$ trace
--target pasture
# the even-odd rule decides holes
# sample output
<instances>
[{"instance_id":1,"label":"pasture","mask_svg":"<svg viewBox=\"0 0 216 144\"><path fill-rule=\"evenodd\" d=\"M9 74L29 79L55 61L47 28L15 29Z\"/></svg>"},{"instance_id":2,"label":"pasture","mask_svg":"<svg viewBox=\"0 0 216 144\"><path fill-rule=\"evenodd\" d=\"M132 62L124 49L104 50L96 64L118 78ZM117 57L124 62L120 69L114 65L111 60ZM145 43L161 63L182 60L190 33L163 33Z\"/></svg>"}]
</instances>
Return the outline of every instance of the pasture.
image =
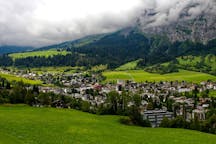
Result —
<instances>
[{"instance_id":1,"label":"pasture","mask_svg":"<svg viewBox=\"0 0 216 144\"><path fill-rule=\"evenodd\" d=\"M136 82L153 81L159 82L160 81L183 81L183 80L185 81L198 83L202 81L204 81L211 80L216 81L216 76L211 75L209 74L198 72L183 70L179 70L179 72L166 74L158 74L145 72L144 70L131 70L127 71L107 71L102 74L106 77L106 82L114 82L118 79L127 80L132 80Z\"/></svg>"},{"instance_id":2,"label":"pasture","mask_svg":"<svg viewBox=\"0 0 216 144\"><path fill-rule=\"evenodd\" d=\"M116 68L117 71L129 70L133 70L137 68L137 65L140 60L135 60L137 61L132 61L120 66L121 67Z\"/></svg>"},{"instance_id":3,"label":"pasture","mask_svg":"<svg viewBox=\"0 0 216 144\"><path fill-rule=\"evenodd\" d=\"M74 110L63 109L47 108L40 108L30 107L22 105L9 105L5 106L0 106L0 144L69 144L96 144L94 143L103 144L162 144L160 143L169 144L215 144L216 139L216 135L211 134L203 133L196 131L180 129L152 128L146 128L134 126L130 126L124 125L119 123L119 116L100 116L82 112Z\"/></svg>"},{"instance_id":4,"label":"pasture","mask_svg":"<svg viewBox=\"0 0 216 144\"><path fill-rule=\"evenodd\" d=\"M69 53L66 51L49 50L46 51L35 51L29 52L17 53L9 54L10 58L11 56L13 60L21 58L25 58L30 57L39 56L43 57L41 56L47 57L57 55L65 55Z\"/></svg>"},{"instance_id":5,"label":"pasture","mask_svg":"<svg viewBox=\"0 0 216 144\"><path fill-rule=\"evenodd\" d=\"M0 77L4 78L11 82L14 81L19 82L17 81L21 81L26 84L37 85L42 85L43 82L39 80L32 80L21 77L15 76L16 75L1 73L0 71Z\"/></svg>"}]
</instances>

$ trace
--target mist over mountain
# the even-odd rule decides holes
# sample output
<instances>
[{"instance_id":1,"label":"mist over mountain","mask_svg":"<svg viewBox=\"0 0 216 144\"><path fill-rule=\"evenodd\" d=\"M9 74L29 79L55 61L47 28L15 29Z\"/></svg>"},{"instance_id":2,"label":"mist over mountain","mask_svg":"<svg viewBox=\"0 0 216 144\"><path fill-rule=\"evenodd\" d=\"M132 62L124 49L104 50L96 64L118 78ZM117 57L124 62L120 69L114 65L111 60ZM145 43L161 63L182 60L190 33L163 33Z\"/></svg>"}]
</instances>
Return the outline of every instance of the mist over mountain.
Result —
<instances>
[{"instance_id":1,"label":"mist over mountain","mask_svg":"<svg viewBox=\"0 0 216 144\"><path fill-rule=\"evenodd\" d=\"M137 25L142 32L147 34L154 35L159 35L168 37L170 41L174 42L177 41L181 41L190 40L194 42L201 42L205 43L208 41L216 38L216 19L215 10L216 12L215 2L210 3L210 1L206 1L205 3L196 3L188 5L184 8L183 7L179 13L174 13L177 12L171 9L170 9L164 12L164 15L155 11L156 10L151 10L145 11L145 13L138 19L137 24Z\"/></svg>"},{"instance_id":2,"label":"mist over mountain","mask_svg":"<svg viewBox=\"0 0 216 144\"><path fill-rule=\"evenodd\" d=\"M23 1L18 0L8 1L0 0L1 9L0 10L0 45L9 45L26 46L24 45L39 47L56 44L81 38L88 35L106 33L114 32L127 27L132 27L136 25L138 20L143 31L152 32L151 29L156 28L156 31L162 31L164 25L179 23L182 21L193 19L203 13L215 13L215 0L136 0L108 0L110 1L93 0L89 1L85 0L74 1L64 0L21 0ZM184 39L183 37L178 39Z\"/></svg>"}]
</instances>

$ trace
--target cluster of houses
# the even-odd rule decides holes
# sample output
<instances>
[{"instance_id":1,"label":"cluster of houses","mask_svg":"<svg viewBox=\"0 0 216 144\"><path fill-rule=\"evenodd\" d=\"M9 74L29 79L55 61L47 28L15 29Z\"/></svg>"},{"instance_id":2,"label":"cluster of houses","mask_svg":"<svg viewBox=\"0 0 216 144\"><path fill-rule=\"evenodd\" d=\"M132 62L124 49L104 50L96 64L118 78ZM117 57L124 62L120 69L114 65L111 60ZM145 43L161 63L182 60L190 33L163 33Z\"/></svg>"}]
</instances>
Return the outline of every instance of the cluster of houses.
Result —
<instances>
[{"instance_id":1,"label":"cluster of houses","mask_svg":"<svg viewBox=\"0 0 216 144\"><path fill-rule=\"evenodd\" d=\"M52 92L57 94L61 94L69 96L76 98L80 98L85 101L87 101L92 105L98 105L102 104L106 102L107 94L111 91L117 91L120 95L124 91L130 92L132 94L139 94L142 100L141 105L142 113L144 119L148 118L153 127L158 127L164 116L170 119L174 118L176 116L182 116L188 121L196 117L200 120L205 120L206 113L210 107L211 98L207 97L203 98L201 96L197 98L197 103L196 105L193 97L189 97L185 96L185 93L191 93L196 88L200 93L206 90L216 90L216 83L212 82L203 82L198 85L196 84L184 82L158 82L160 83L151 82L137 83L135 82L118 80L114 85L113 83L101 84L98 83L95 77L91 78L89 77L83 78L85 77L79 77L76 73L76 79L72 79L69 81L64 81L67 83L66 87L40 87L40 91L45 92ZM161 103L165 103L167 98L173 101L173 105L172 112L168 112L167 106L163 106L159 109L148 110L148 105L149 104L148 99L152 99L154 102ZM98 92L95 94L89 93L90 90ZM133 105L133 102L128 102L128 106Z\"/></svg>"},{"instance_id":2,"label":"cluster of houses","mask_svg":"<svg viewBox=\"0 0 216 144\"><path fill-rule=\"evenodd\" d=\"M141 103L141 111L144 119L148 119L151 123L153 127L157 127L160 123L164 116L170 119L176 116L182 116L188 121L197 117L201 120L205 120L206 114L210 106L211 98L207 97L198 96L195 101L194 97L188 96L196 89L199 94L205 91L216 91L216 82L202 82L199 84L189 83L184 81L180 82L176 81L172 82L165 81L159 82L149 82L137 83L132 81L128 81L118 80L117 83L112 83L100 84L100 77L96 74L85 74L81 73L67 74L51 74L47 73L45 74L37 75L33 73L29 73L22 76L31 79L38 79L43 81L48 84L56 84L58 80L59 86L48 87L40 86L39 88L40 92L46 93L51 92L57 94L65 95L70 97L83 99L83 101L87 101L92 105L97 105L104 104L107 98L107 94L112 91L116 91L120 94L124 91L129 92L132 94L139 94L142 100ZM169 99L172 103L172 112L164 104L160 108L154 109L149 109L149 99L154 102L159 104L163 104ZM133 105L133 102L128 102L128 106Z\"/></svg>"}]
</instances>

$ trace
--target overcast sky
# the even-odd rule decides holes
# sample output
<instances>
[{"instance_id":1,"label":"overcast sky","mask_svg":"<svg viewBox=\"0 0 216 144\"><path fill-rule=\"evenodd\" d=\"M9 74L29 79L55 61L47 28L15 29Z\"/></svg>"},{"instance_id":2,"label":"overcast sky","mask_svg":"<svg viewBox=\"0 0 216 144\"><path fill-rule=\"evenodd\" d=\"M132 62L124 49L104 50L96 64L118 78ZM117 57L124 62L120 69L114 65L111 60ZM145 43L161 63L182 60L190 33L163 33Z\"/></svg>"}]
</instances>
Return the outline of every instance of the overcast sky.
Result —
<instances>
[{"instance_id":1,"label":"overcast sky","mask_svg":"<svg viewBox=\"0 0 216 144\"><path fill-rule=\"evenodd\" d=\"M186 10L190 17L194 17L204 11L208 10L215 11L215 0L0 0L0 45L8 45L31 46L38 47L76 39L87 35L101 33L111 32L134 24L139 16L144 15L142 19L143 25L150 21L152 22L149 26L156 26L178 20L181 12L188 7L192 7ZM158 13L152 17L146 17L144 13L151 11Z\"/></svg>"}]
</instances>

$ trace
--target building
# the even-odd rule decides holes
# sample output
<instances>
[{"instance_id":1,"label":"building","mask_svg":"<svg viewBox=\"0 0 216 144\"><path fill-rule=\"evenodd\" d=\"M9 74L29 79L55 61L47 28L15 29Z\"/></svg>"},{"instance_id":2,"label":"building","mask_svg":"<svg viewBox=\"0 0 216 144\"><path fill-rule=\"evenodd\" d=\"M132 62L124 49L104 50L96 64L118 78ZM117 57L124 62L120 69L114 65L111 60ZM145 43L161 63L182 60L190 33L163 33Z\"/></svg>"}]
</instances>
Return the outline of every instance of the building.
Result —
<instances>
[{"instance_id":1,"label":"building","mask_svg":"<svg viewBox=\"0 0 216 144\"><path fill-rule=\"evenodd\" d=\"M143 119L145 120L149 120L153 128L154 127L158 127L165 116L166 117L169 119L172 119L174 116L175 115L171 112L170 112L163 110L148 110L150 111L145 111L143 115Z\"/></svg>"},{"instance_id":2,"label":"building","mask_svg":"<svg viewBox=\"0 0 216 144\"><path fill-rule=\"evenodd\" d=\"M206 118L206 114L205 116L206 112L204 109L194 109L192 112L192 119L195 119L196 116L198 119L199 120L205 120Z\"/></svg>"}]
</instances>

